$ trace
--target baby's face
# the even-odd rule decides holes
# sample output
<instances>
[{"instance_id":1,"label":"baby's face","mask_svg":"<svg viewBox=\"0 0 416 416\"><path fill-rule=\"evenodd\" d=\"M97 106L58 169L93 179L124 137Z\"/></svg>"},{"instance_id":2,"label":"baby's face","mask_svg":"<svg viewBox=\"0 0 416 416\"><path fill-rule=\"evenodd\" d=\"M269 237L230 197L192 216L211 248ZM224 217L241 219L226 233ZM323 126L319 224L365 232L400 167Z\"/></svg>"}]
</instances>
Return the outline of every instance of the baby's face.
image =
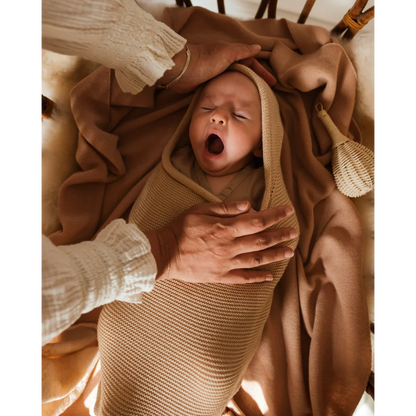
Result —
<instances>
[{"instance_id":1,"label":"baby's face","mask_svg":"<svg viewBox=\"0 0 416 416\"><path fill-rule=\"evenodd\" d=\"M247 76L235 71L231 71L223 74L210 81L204 88L193 112L189 132L190 140L196 159L206 174L213 176L223 176L237 172L250 162L254 155L261 157L261 136L262 132L261 115L261 106L259 94L256 86Z\"/></svg>"}]
</instances>

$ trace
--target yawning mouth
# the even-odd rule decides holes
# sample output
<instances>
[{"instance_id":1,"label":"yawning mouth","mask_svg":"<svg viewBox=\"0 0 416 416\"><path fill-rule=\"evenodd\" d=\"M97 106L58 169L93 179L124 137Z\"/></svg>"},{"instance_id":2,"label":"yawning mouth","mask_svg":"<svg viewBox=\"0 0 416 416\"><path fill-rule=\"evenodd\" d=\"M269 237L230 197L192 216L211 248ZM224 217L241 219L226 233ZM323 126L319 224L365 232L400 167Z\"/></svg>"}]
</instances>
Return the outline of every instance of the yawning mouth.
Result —
<instances>
[{"instance_id":1,"label":"yawning mouth","mask_svg":"<svg viewBox=\"0 0 416 416\"><path fill-rule=\"evenodd\" d=\"M224 149L224 145L221 139L218 135L214 134L210 134L207 139L205 145L208 153L212 155L218 155L222 153Z\"/></svg>"}]
</instances>

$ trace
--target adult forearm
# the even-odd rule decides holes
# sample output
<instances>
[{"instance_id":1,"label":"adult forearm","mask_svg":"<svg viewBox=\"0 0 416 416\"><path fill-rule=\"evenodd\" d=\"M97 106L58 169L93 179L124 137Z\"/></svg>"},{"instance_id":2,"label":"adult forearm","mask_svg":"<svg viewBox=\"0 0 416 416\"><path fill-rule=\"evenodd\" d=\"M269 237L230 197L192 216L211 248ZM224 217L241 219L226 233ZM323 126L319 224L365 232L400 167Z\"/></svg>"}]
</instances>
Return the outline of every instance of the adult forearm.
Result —
<instances>
[{"instance_id":1,"label":"adult forearm","mask_svg":"<svg viewBox=\"0 0 416 416\"><path fill-rule=\"evenodd\" d=\"M165 72L173 67L174 62L171 58L184 49L186 41L163 23L157 21L151 15L140 8L134 0L76 0L69 2L45 0L42 7L42 34L43 48L59 53L80 56L86 59L94 61L116 70L116 77L123 91L135 94L141 91L145 85L154 85L156 81L162 77Z\"/></svg>"},{"instance_id":2,"label":"adult forearm","mask_svg":"<svg viewBox=\"0 0 416 416\"><path fill-rule=\"evenodd\" d=\"M101 305L108 303L117 299L130 302L140 302L143 291L150 291L153 287L156 274L156 265L147 238L132 224L127 224L121 219L112 222L100 233L94 241L65 246L55 246L47 237L43 237L42 316L42 340L44 344L60 333L76 321L82 313L86 313Z\"/></svg>"}]
</instances>

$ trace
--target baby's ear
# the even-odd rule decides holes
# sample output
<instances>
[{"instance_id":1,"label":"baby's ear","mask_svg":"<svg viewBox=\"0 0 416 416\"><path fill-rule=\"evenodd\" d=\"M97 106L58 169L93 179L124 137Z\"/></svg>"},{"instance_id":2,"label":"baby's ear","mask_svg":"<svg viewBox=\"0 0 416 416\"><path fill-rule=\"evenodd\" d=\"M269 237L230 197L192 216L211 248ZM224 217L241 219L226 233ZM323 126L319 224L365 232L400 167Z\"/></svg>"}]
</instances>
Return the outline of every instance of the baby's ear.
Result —
<instances>
[{"instance_id":1,"label":"baby's ear","mask_svg":"<svg viewBox=\"0 0 416 416\"><path fill-rule=\"evenodd\" d=\"M255 157L261 158L263 157L262 144L262 140L261 140L259 145L258 148L255 149L253 153Z\"/></svg>"}]
</instances>

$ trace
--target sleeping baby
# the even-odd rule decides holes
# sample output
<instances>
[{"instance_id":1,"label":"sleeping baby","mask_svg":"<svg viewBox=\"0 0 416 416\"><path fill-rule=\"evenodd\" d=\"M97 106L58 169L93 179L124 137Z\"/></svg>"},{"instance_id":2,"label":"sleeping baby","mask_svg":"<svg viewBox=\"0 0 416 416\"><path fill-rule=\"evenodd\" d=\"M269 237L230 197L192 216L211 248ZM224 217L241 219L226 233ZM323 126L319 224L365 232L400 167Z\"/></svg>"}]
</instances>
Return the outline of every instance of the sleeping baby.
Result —
<instances>
[{"instance_id":1,"label":"sleeping baby","mask_svg":"<svg viewBox=\"0 0 416 416\"><path fill-rule=\"evenodd\" d=\"M259 344L264 326L269 314L275 287L287 266L289 259L258 267L273 273L273 280L263 283L229 285L216 283L193 283L170 279L158 281L151 293L144 293L141 305L117 301L104 306L98 325L98 333L102 374L95 409L97 415L124 415L219 416L240 387L245 371ZM162 161L151 177L131 210L129 221L137 224L142 231L158 229L185 210L196 204L229 200L249 200L255 210L260 210L285 205L292 205L287 194L280 166L280 156L283 137L283 131L277 100L269 86L251 70L241 64L233 64L228 71L212 80L198 90L184 117L162 155ZM280 221L279 226L295 228L300 233L295 214ZM296 249L298 237L277 246Z\"/></svg>"},{"instance_id":2,"label":"sleeping baby","mask_svg":"<svg viewBox=\"0 0 416 416\"><path fill-rule=\"evenodd\" d=\"M246 199L251 201L253 207L259 210L264 190L264 175L262 166L255 170L254 157L262 158L262 149L261 104L257 88L249 78L241 73L234 71L229 71L212 80L203 88L199 99L192 113L191 121L189 129L189 145L175 151L171 159L174 166L197 183L223 200L233 199ZM241 192L236 198L235 192Z\"/></svg>"}]
</instances>

